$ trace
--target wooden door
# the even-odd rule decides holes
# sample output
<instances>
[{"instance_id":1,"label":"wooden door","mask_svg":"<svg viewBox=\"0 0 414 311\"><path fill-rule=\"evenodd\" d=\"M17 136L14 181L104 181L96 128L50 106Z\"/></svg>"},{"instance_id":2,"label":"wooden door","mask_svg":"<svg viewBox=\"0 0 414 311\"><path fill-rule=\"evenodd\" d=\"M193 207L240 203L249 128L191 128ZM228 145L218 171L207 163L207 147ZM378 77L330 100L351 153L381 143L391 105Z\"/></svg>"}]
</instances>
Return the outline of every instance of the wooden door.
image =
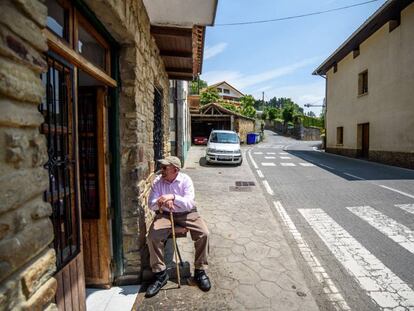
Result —
<instances>
[{"instance_id":1,"label":"wooden door","mask_svg":"<svg viewBox=\"0 0 414 311\"><path fill-rule=\"evenodd\" d=\"M367 158L369 157L369 123L364 123L366 124L362 124L362 144L361 153L362 157Z\"/></svg>"},{"instance_id":2,"label":"wooden door","mask_svg":"<svg viewBox=\"0 0 414 311\"><path fill-rule=\"evenodd\" d=\"M105 105L107 92L105 87L97 86L79 87L78 91L79 147L79 161L81 197L82 223L82 231L83 251L85 271L85 280L87 285L107 288L111 285L110 254L110 243L108 213L108 195L107 190L108 180L106 161L107 148L106 109Z\"/></svg>"}]
</instances>

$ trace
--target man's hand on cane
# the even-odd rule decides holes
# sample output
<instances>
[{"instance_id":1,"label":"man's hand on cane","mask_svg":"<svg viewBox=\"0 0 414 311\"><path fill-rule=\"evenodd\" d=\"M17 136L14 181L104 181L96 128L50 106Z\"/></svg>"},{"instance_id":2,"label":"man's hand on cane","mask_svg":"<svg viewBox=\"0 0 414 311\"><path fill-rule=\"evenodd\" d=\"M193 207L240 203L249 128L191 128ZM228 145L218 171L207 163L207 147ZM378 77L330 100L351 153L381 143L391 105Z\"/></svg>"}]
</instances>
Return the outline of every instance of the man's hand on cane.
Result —
<instances>
[{"instance_id":1,"label":"man's hand on cane","mask_svg":"<svg viewBox=\"0 0 414 311\"><path fill-rule=\"evenodd\" d=\"M175 195L173 194L167 194L159 197L157 201L158 209L159 207L160 212L162 212L162 207L166 207L171 211L173 211L175 208L174 203Z\"/></svg>"}]
</instances>

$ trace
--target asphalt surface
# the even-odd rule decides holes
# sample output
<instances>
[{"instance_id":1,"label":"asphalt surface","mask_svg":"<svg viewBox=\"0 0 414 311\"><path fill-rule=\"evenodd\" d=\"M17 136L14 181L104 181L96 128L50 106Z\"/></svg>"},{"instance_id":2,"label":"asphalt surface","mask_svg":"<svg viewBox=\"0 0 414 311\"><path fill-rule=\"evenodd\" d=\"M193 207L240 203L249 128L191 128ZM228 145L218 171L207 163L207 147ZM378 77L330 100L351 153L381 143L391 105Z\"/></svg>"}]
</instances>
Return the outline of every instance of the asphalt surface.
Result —
<instances>
[{"instance_id":1,"label":"asphalt surface","mask_svg":"<svg viewBox=\"0 0 414 311\"><path fill-rule=\"evenodd\" d=\"M270 206L276 202L281 208L275 213L275 217L283 218L280 209L285 211L293 224L283 227L288 236L294 226L305 242L298 242L297 234L291 240L292 244L307 244L312 255L324 270L325 281L318 281L311 264L304 262L302 267L306 274L315 276L314 291L319 293L319 305L325 305L323 294L327 279L337 293L329 297L327 302L344 299L343 310L414 310L414 171L367 161L339 156L315 150L319 142L303 142L280 136L270 131L265 131L265 141L250 148L247 158L258 182L264 188ZM296 246L298 256L304 250Z\"/></svg>"}]
</instances>

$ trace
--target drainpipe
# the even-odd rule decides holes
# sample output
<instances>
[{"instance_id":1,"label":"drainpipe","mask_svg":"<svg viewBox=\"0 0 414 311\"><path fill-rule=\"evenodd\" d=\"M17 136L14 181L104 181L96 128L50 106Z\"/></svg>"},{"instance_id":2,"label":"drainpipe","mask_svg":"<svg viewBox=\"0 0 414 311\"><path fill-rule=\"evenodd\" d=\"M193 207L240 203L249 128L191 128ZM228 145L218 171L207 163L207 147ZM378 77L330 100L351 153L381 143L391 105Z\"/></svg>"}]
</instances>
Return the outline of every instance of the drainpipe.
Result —
<instances>
[{"instance_id":1,"label":"drainpipe","mask_svg":"<svg viewBox=\"0 0 414 311\"><path fill-rule=\"evenodd\" d=\"M176 156L180 158L178 146L179 145L178 138L178 129L179 131L178 124L178 81L176 80L174 80L175 87L174 88L174 104L175 112L174 110L175 120L175 150Z\"/></svg>"},{"instance_id":2,"label":"drainpipe","mask_svg":"<svg viewBox=\"0 0 414 311\"><path fill-rule=\"evenodd\" d=\"M326 116L327 112L327 102L328 104L327 98L328 82L327 75L317 74L321 77L325 79L325 98L324 116L325 114L324 119L325 137L325 150L326 152L327 144L327 129L326 124L327 120Z\"/></svg>"}]
</instances>

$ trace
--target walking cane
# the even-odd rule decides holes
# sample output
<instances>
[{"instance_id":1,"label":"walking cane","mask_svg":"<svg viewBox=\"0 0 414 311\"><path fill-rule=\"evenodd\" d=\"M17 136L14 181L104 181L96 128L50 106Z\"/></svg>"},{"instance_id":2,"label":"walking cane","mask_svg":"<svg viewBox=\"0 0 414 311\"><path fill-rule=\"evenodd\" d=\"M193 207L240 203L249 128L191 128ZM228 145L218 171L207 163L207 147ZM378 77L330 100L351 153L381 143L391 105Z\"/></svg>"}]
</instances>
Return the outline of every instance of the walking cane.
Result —
<instances>
[{"instance_id":1,"label":"walking cane","mask_svg":"<svg viewBox=\"0 0 414 311\"><path fill-rule=\"evenodd\" d=\"M172 211L170 209L170 218L172 229L172 234L173 240L174 250L176 265L176 269L178 284L178 288L182 287L181 286L180 279L180 272L178 260L177 253L176 238L175 233L175 229L173 215Z\"/></svg>"}]
</instances>

